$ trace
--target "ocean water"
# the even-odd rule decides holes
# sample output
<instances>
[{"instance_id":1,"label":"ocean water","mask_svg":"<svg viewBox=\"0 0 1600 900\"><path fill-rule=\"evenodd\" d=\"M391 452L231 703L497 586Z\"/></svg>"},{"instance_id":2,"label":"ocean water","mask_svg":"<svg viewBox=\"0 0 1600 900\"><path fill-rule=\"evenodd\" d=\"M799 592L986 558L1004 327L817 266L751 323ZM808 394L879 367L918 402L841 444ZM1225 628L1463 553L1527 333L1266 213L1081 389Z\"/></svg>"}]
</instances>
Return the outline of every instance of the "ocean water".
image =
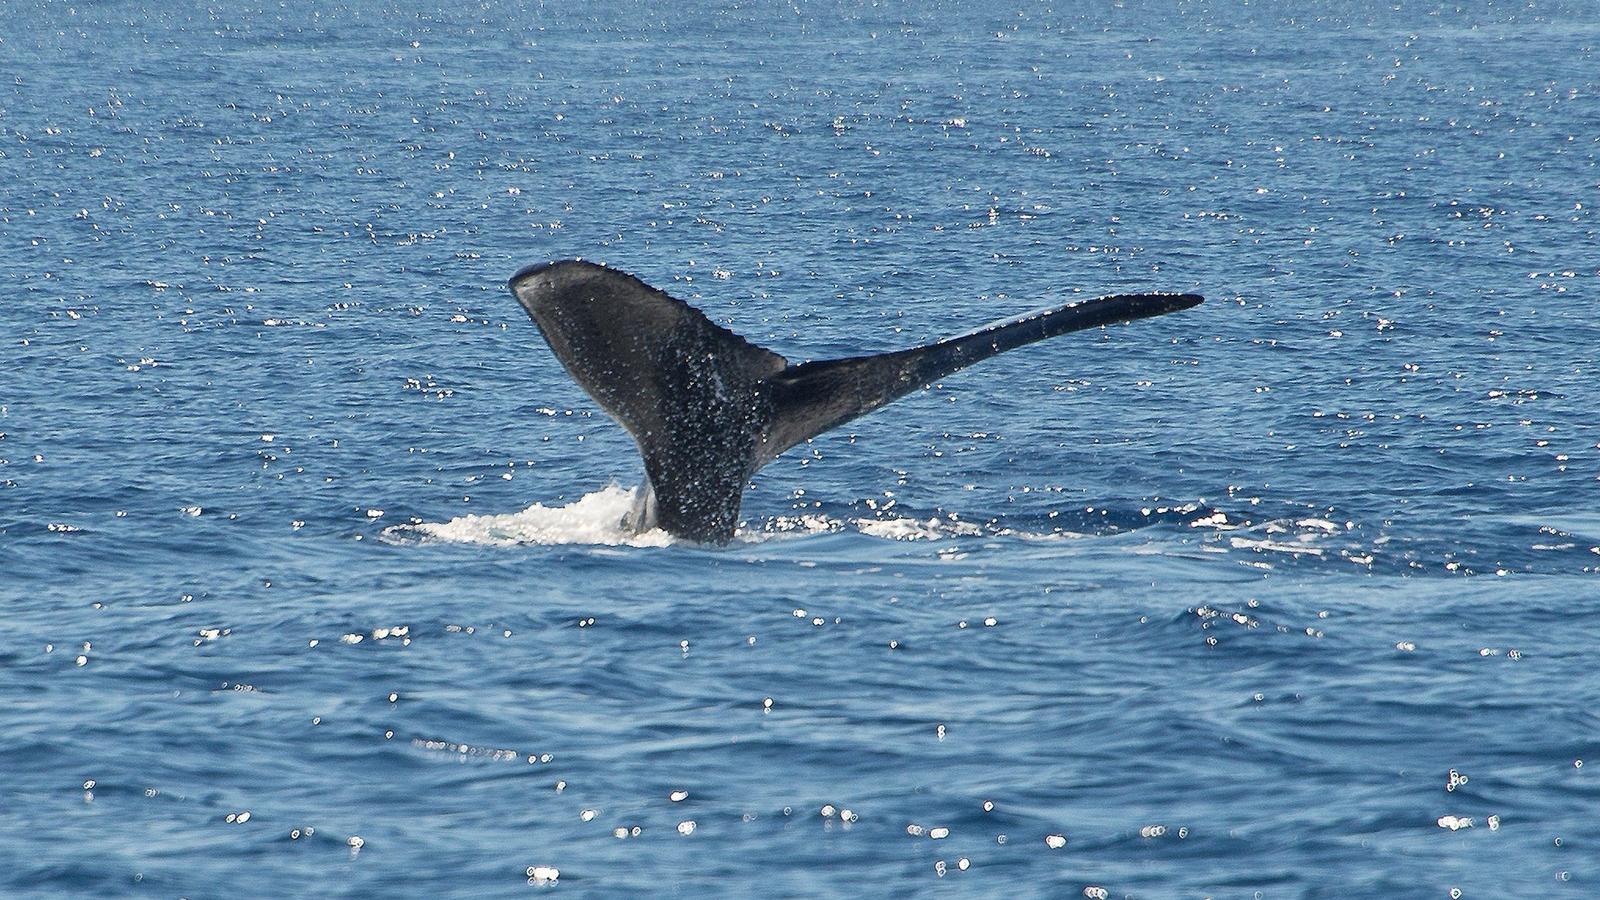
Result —
<instances>
[{"instance_id":1,"label":"ocean water","mask_svg":"<svg viewBox=\"0 0 1600 900\"><path fill-rule=\"evenodd\" d=\"M882 896L1126 897L1593 896L1600 892L1600 423L1596 423L1600 14L1591 3L1260 3L651 5L6 3L0 6L0 888L6 896ZM1194 290L1208 302L1183 314L1059 338L994 359L792 451L753 479L737 539L716 549L618 527L642 471L630 439L570 381L503 284L522 265L578 255L631 271L792 361L908 347L1040 306L1121 290Z\"/></svg>"}]
</instances>

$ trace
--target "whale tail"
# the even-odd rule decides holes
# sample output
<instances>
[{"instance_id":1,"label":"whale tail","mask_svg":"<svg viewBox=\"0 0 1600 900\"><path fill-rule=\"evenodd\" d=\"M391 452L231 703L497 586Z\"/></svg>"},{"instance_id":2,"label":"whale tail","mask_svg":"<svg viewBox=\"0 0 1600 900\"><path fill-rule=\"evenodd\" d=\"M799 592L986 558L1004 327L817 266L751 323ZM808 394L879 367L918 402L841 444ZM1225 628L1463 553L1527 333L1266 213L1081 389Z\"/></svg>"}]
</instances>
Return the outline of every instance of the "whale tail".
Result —
<instances>
[{"instance_id":1,"label":"whale tail","mask_svg":"<svg viewBox=\"0 0 1600 900\"><path fill-rule=\"evenodd\" d=\"M661 527L673 534L700 542L724 543L733 536L743 491L751 475L790 447L990 356L1059 334L1172 312L1200 304L1201 297L1184 294L1117 295L1040 311L922 347L875 355L790 365L786 359L717 325L695 308L620 271L577 260L529 267L509 280L511 292L530 315L567 371L636 440L648 479L634 527Z\"/></svg>"}]
</instances>

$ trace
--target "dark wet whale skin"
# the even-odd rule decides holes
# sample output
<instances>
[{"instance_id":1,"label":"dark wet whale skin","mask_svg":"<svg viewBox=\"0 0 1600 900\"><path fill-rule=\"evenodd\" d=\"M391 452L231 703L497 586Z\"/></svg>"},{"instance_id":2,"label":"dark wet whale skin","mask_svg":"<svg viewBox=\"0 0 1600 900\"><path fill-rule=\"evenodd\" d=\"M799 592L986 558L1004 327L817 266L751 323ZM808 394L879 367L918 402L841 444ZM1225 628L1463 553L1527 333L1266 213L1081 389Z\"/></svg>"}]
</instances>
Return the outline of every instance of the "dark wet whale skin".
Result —
<instances>
[{"instance_id":1,"label":"dark wet whale skin","mask_svg":"<svg viewBox=\"0 0 1600 900\"><path fill-rule=\"evenodd\" d=\"M1189 293L1116 295L1032 313L926 346L888 353L791 365L785 358L717 325L693 307L621 271L578 259L532 266L517 273L508 284L571 376L636 439L648 477L629 524L639 530L659 527L676 536L704 543L724 543L731 539L738 521L742 493L749 477L788 448L990 356L1059 334L1187 309L1203 301Z\"/></svg>"}]
</instances>

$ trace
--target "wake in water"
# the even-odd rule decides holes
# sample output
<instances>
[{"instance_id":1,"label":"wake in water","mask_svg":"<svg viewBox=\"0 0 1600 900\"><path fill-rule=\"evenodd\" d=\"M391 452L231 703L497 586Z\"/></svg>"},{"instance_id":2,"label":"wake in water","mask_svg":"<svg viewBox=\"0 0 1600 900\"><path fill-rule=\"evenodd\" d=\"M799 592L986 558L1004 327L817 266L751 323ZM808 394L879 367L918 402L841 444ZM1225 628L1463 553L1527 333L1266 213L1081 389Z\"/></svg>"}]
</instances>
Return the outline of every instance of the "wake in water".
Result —
<instances>
[{"instance_id":1,"label":"wake in water","mask_svg":"<svg viewBox=\"0 0 1600 900\"><path fill-rule=\"evenodd\" d=\"M732 543L749 545L784 539L851 532L879 539L906 542L997 539L1037 543L1109 536L1153 529L1166 534L1154 546L1232 557L1241 566L1254 569L1350 570L1463 575L1548 571L1564 563L1585 567L1592 551L1557 529L1542 525L1532 552L1515 553L1515 548L1501 547L1492 555L1470 548L1398 539L1325 510L1308 516L1309 509L1281 509L1264 518L1254 519L1197 502L1158 507L1088 507L985 518L963 517L954 512L882 508L867 500L864 505L841 503L740 523ZM494 515L468 515L437 523L421 522L385 528L383 538L400 542L420 540L496 546L577 545L624 547L663 547L693 543L657 528L637 534L623 525L633 508L638 490L611 484L564 506L533 505L519 512Z\"/></svg>"}]
</instances>

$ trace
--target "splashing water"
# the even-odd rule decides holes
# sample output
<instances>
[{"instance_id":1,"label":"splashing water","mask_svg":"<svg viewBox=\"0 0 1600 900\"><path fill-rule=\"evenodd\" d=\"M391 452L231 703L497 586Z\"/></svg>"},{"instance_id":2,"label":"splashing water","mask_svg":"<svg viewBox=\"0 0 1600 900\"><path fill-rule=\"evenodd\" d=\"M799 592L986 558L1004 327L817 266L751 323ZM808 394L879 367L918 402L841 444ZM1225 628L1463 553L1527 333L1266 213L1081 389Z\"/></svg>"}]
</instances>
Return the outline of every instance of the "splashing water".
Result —
<instances>
[{"instance_id":1,"label":"splashing water","mask_svg":"<svg viewBox=\"0 0 1600 900\"><path fill-rule=\"evenodd\" d=\"M538 502L518 513L461 516L442 523L426 523L390 527L384 534L395 536L409 532L444 541L509 546L523 544L586 544L616 546L661 547L674 543L674 537L660 528L635 533L624 525L624 519L633 508L639 488L625 488L611 484L564 506L546 506Z\"/></svg>"}]
</instances>

